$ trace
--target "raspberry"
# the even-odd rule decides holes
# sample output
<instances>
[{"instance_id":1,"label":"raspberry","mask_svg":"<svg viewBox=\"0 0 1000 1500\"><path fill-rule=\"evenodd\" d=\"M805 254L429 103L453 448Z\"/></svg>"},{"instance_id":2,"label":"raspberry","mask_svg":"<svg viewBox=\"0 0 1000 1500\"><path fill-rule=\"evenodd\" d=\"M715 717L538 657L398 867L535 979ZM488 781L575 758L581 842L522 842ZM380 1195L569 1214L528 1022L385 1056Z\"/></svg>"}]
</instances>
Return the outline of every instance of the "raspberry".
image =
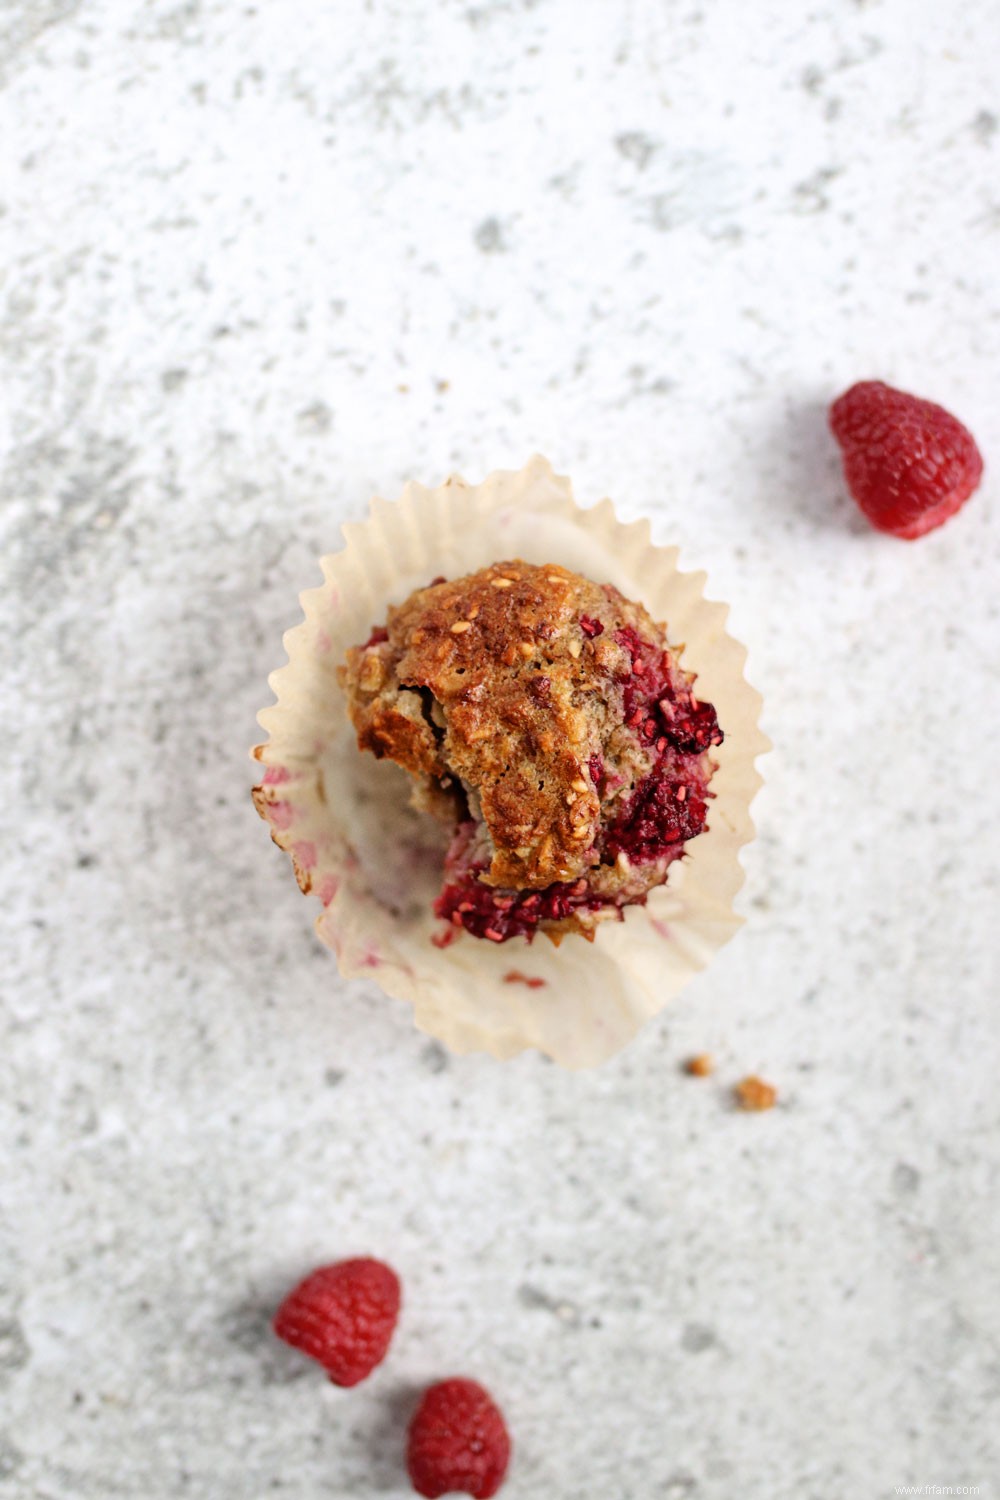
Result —
<instances>
[{"instance_id":1,"label":"raspberry","mask_svg":"<svg viewBox=\"0 0 1000 1500\"><path fill-rule=\"evenodd\" d=\"M688 782L671 778L655 768L622 802L622 809L608 831L605 843L606 854L612 858L623 852L635 863L640 864L666 856L677 858L685 842L697 836L704 828L707 815L703 780Z\"/></svg>"},{"instance_id":2,"label":"raspberry","mask_svg":"<svg viewBox=\"0 0 1000 1500\"><path fill-rule=\"evenodd\" d=\"M322 1267L309 1274L285 1299L272 1322L275 1334L322 1365L335 1385L350 1388L366 1378L385 1356L398 1318L401 1296L399 1279L389 1267L373 1258L357 1258Z\"/></svg>"},{"instance_id":3,"label":"raspberry","mask_svg":"<svg viewBox=\"0 0 1000 1500\"><path fill-rule=\"evenodd\" d=\"M499 943L524 934L532 941L540 922L547 920L561 920L577 909L597 910L606 904L602 898L593 894L585 878L572 882L557 882L539 891L528 889L517 891L487 886L477 878L484 866L475 866L457 881L446 883L432 906L435 914L477 936Z\"/></svg>"},{"instance_id":4,"label":"raspberry","mask_svg":"<svg viewBox=\"0 0 1000 1500\"><path fill-rule=\"evenodd\" d=\"M477 1382L455 1377L428 1387L409 1426L407 1469L416 1492L425 1497L438 1497L458 1490L481 1500L488 1500L497 1493L506 1473L510 1456L510 1441L502 1415L486 1391Z\"/></svg>"},{"instance_id":5,"label":"raspberry","mask_svg":"<svg viewBox=\"0 0 1000 1500\"><path fill-rule=\"evenodd\" d=\"M946 522L968 499L980 483L984 463L971 433L954 417L938 405L894 389L877 380L855 384L832 404L829 415L830 427L841 448L847 485L864 514L875 527L905 539L915 539Z\"/></svg>"}]
</instances>

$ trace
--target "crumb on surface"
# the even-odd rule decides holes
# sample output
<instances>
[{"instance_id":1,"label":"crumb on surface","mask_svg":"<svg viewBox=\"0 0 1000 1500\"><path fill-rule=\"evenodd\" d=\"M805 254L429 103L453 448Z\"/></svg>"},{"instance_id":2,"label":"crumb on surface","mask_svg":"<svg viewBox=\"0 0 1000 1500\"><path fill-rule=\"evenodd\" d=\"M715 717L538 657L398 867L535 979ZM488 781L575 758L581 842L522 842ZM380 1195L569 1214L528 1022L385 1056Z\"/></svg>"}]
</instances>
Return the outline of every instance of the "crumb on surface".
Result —
<instances>
[{"instance_id":1,"label":"crumb on surface","mask_svg":"<svg viewBox=\"0 0 1000 1500\"><path fill-rule=\"evenodd\" d=\"M684 1070L688 1075L696 1077L705 1077L711 1075L715 1070L714 1060L709 1053L701 1053L690 1057L683 1064Z\"/></svg>"},{"instance_id":2,"label":"crumb on surface","mask_svg":"<svg viewBox=\"0 0 1000 1500\"><path fill-rule=\"evenodd\" d=\"M544 987L547 983L545 979L538 976L531 976L512 969L503 975L504 982L509 984L520 983L532 989Z\"/></svg>"},{"instance_id":3,"label":"crumb on surface","mask_svg":"<svg viewBox=\"0 0 1000 1500\"><path fill-rule=\"evenodd\" d=\"M754 1075L748 1075L735 1085L733 1090L736 1103L741 1110L752 1112L764 1111L774 1107L777 1099L777 1089L771 1084Z\"/></svg>"}]
</instances>

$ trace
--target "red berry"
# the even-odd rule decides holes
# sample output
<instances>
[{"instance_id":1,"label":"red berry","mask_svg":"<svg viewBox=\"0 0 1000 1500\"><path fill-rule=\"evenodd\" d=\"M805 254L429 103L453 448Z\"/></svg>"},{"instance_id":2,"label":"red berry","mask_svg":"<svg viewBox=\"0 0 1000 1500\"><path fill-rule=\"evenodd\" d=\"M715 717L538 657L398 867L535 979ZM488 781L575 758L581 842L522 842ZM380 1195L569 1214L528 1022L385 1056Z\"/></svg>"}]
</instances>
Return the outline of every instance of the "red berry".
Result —
<instances>
[{"instance_id":1,"label":"red berry","mask_svg":"<svg viewBox=\"0 0 1000 1500\"><path fill-rule=\"evenodd\" d=\"M365 1379L385 1356L398 1318L401 1296L400 1283L395 1273L385 1264L372 1258L357 1258L322 1267L309 1274L283 1301L272 1323L278 1337L323 1365L333 1383L350 1388Z\"/></svg>"},{"instance_id":2,"label":"red berry","mask_svg":"<svg viewBox=\"0 0 1000 1500\"><path fill-rule=\"evenodd\" d=\"M954 417L940 406L897 390L876 380L855 384L832 404L829 415L831 429L841 448L848 487L863 512L875 527L906 539L915 539L942 524L966 502L980 482L984 463L971 433Z\"/></svg>"},{"instance_id":3,"label":"red berry","mask_svg":"<svg viewBox=\"0 0 1000 1500\"><path fill-rule=\"evenodd\" d=\"M452 1378L428 1387L409 1426L407 1469L416 1492L431 1499L459 1490L481 1500L494 1496L505 1478L512 1447L502 1415L484 1388L470 1379Z\"/></svg>"}]
</instances>

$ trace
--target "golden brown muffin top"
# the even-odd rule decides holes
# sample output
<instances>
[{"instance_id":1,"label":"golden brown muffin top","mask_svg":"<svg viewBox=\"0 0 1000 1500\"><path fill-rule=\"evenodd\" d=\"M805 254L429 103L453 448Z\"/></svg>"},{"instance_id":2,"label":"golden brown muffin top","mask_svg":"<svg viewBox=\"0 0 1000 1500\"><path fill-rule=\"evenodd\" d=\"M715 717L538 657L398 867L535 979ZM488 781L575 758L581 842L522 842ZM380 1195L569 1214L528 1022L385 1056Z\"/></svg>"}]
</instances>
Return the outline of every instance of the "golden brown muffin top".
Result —
<instances>
[{"instance_id":1,"label":"golden brown muffin top","mask_svg":"<svg viewBox=\"0 0 1000 1500\"><path fill-rule=\"evenodd\" d=\"M597 863L602 800L590 769L621 717L621 697L612 708L613 685L631 675L631 653L614 636L627 627L666 648L664 631L639 604L556 565L537 566L517 560L495 564L466 577L421 588L388 614L387 625L364 646L350 649L342 676L361 747L393 759L446 796L459 777L470 802L476 797L492 841L492 861L483 880L494 886L538 889L582 876Z\"/></svg>"}]
</instances>

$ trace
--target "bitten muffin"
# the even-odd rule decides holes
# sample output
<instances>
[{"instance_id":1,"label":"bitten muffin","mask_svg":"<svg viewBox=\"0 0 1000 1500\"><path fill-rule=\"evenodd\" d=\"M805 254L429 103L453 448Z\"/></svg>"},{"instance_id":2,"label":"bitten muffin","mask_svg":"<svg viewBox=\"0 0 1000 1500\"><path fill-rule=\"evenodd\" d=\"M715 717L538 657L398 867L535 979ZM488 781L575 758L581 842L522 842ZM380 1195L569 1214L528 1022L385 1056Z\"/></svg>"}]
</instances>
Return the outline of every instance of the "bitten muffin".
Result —
<instances>
[{"instance_id":1,"label":"bitten muffin","mask_svg":"<svg viewBox=\"0 0 1000 1500\"><path fill-rule=\"evenodd\" d=\"M662 883L687 842L705 829L713 763L708 752L724 739L713 706L698 699L664 632L640 604L556 565L535 566L516 559L415 590L363 644L350 649L340 675L361 749L397 762L416 778L415 804L456 826L435 911L454 928L497 942L543 930L556 941L573 930L592 940L596 926Z\"/></svg>"}]
</instances>

